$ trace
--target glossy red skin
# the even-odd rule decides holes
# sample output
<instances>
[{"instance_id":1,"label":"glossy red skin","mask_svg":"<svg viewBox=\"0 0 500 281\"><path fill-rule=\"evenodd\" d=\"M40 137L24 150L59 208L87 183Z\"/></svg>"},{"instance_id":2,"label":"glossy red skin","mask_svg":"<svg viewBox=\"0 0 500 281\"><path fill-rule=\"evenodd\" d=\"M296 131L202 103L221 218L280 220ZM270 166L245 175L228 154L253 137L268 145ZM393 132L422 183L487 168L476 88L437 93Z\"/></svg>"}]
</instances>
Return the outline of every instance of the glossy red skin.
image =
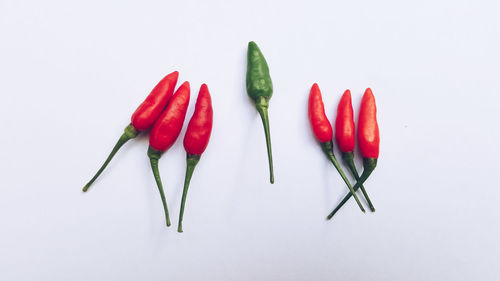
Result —
<instances>
[{"instance_id":1,"label":"glossy red skin","mask_svg":"<svg viewBox=\"0 0 500 281\"><path fill-rule=\"evenodd\" d=\"M197 99L193 115L188 125L184 139L184 148L188 154L197 155L201 155L205 150L208 144L210 138L213 122L213 112L210 94L206 84L202 84Z\"/></svg>"},{"instance_id":2,"label":"glossy red skin","mask_svg":"<svg viewBox=\"0 0 500 281\"><path fill-rule=\"evenodd\" d=\"M311 125L315 136L321 143L330 142L333 136L333 132L332 127L325 113L324 106L321 93L318 84L314 83L310 91L309 99L308 104L308 114Z\"/></svg>"},{"instance_id":3,"label":"glossy red skin","mask_svg":"<svg viewBox=\"0 0 500 281\"><path fill-rule=\"evenodd\" d=\"M151 130L149 139L151 147L159 151L163 152L169 149L173 144L179 135L182 128L189 102L190 96L190 89L189 82L184 82L177 90L172 97L167 107L154 124Z\"/></svg>"},{"instance_id":4,"label":"glossy red skin","mask_svg":"<svg viewBox=\"0 0 500 281\"><path fill-rule=\"evenodd\" d=\"M136 110L132 116L131 123L134 128L139 131L143 131L149 129L159 117L169 102L171 98L175 88L178 78L178 72L174 71L162 79L154 88L148 96L143 102Z\"/></svg>"},{"instance_id":5,"label":"glossy red skin","mask_svg":"<svg viewBox=\"0 0 500 281\"><path fill-rule=\"evenodd\" d=\"M346 90L343 95L338 105L337 111L337 115L335 125L335 138L341 152L352 152L355 147L355 126L353 114L353 110L351 98L351 92L348 90Z\"/></svg>"},{"instance_id":6,"label":"glossy red skin","mask_svg":"<svg viewBox=\"0 0 500 281\"><path fill-rule=\"evenodd\" d=\"M374 96L370 88L367 88L362 99L361 106L359 114L358 129L358 140L360 149L362 154L364 158L379 158L379 145L380 141L379 130L376 117L376 105Z\"/></svg>"}]
</instances>

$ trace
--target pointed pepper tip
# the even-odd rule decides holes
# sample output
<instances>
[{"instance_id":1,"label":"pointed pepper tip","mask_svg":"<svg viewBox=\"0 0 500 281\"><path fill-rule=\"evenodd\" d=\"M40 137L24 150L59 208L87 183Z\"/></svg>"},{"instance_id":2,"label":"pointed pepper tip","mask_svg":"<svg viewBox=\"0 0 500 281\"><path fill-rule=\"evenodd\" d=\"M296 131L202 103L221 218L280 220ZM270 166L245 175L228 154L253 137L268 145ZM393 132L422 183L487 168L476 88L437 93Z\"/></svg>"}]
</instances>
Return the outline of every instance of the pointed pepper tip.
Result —
<instances>
[{"instance_id":1,"label":"pointed pepper tip","mask_svg":"<svg viewBox=\"0 0 500 281\"><path fill-rule=\"evenodd\" d=\"M170 77L176 79L178 79L179 73L178 71L174 71L172 72L165 77Z\"/></svg>"},{"instance_id":2,"label":"pointed pepper tip","mask_svg":"<svg viewBox=\"0 0 500 281\"><path fill-rule=\"evenodd\" d=\"M200 88L200 92L204 92L208 91L208 86L204 83L203 83Z\"/></svg>"},{"instance_id":3,"label":"pointed pepper tip","mask_svg":"<svg viewBox=\"0 0 500 281\"><path fill-rule=\"evenodd\" d=\"M184 87L188 89L189 91L190 89L190 83L187 81L183 82L183 84L178 88Z\"/></svg>"}]
</instances>

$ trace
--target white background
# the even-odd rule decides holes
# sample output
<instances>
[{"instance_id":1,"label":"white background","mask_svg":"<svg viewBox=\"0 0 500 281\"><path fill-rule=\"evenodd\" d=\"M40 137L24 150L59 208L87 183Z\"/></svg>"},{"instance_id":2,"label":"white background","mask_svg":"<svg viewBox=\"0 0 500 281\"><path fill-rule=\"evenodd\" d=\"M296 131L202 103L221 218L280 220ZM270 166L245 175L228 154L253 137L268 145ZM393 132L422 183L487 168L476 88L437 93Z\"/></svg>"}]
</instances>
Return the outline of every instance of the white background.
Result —
<instances>
[{"instance_id":1,"label":"white background","mask_svg":"<svg viewBox=\"0 0 500 281\"><path fill-rule=\"evenodd\" d=\"M499 187L496 178L499 160L500 62L500 21L497 1L145 1L28 1L0 0L0 79L2 139L0 149L0 280L439 280L499 280ZM180 71L179 83L189 80L192 87L192 101L186 118L190 118L200 84L207 83L213 97L214 125L211 141L194 174L187 202L183 235L176 232L185 165L185 154L181 137L159 162L174 226L166 229L160 199L146 155L148 139L143 135L125 146L86 195L80 191L108 154L136 107L163 76L174 70ZM372 87L377 100L381 139L381 153L378 167L365 185L378 211L363 215L352 200L329 222L324 218L348 191L314 139L307 118L307 95L314 81L320 85L329 119L334 120L338 100L346 87L352 91L356 116L364 88ZM269 62L275 92L270 104L270 113L276 184L269 185L264 135L260 119L245 90L246 50L249 40L256 40Z\"/></svg>"}]
</instances>

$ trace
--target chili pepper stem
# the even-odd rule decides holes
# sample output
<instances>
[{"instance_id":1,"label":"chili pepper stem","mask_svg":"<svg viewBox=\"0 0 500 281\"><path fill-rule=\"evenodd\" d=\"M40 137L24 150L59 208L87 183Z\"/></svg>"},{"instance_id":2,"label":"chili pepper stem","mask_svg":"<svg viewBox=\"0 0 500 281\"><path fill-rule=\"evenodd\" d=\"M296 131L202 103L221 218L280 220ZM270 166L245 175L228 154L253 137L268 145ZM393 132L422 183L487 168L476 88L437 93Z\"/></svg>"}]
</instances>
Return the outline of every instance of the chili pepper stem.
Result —
<instances>
[{"instance_id":1,"label":"chili pepper stem","mask_svg":"<svg viewBox=\"0 0 500 281\"><path fill-rule=\"evenodd\" d=\"M352 152L342 152L342 157L344 161L350 169L351 173L356 180L358 182L360 178L353 160L354 158L354 153ZM363 185L360 185L360 188L368 204L371 211L375 213L375 209Z\"/></svg>"},{"instance_id":2,"label":"chili pepper stem","mask_svg":"<svg viewBox=\"0 0 500 281\"><path fill-rule=\"evenodd\" d=\"M188 154L186 155L187 162L185 178L184 186L183 191L179 216L178 228L178 232L181 233L183 232L182 225L183 217L188 190L190 182L192 176L196 166L198 163L200 159L200 155Z\"/></svg>"},{"instance_id":3,"label":"chili pepper stem","mask_svg":"<svg viewBox=\"0 0 500 281\"><path fill-rule=\"evenodd\" d=\"M135 129L130 123L124 130L124 132L121 136L118 141L113 148L111 152L103 164L91 180L83 187L82 192L86 192L89 188L100 175L104 170L113 158L114 156L117 152L125 143L131 139L135 138L140 132Z\"/></svg>"},{"instance_id":4,"label":"chili pepper stem","mask_svg":"<svg viewBox=\"0 0 500 281\"><path fill-rule=\"evenodd\" d=\"M346 176L335 157L334 153L333 152L333 145L331 141L327 142L321 143L321 148L322 146L323 150L329 159L337 170L348 187L351 193L352 194L353 194L356 201L358 205L362 212L366 212L362 205L353 188Z\"/></svg>"},{"instance_id":5,"label":"chili pepper stem","mask_svg":"<svg viewBox=\"0 0 500 281\"><path fill-rule=\"evenodd\" d=\"M273 185L274 181L273 163L272 156L271 141L270 134L270 130L268 112L269 103L269 99L264 97L259 97L256 101L256 108L259 113L261 117L264 128L266 140L267 149L269 166L270 177L270 181Z\"/></svg>"},{"instance_id":6,"label":"chili pepper stem","mask_svg":"<svg viewBox=\"0 0 500 281\"><path fill-rule=\"evenodd\" d=\"M354 190L358 190L360 187L366 180L373 171L375 168L377 164L377 158L364 158L363 160L363 164L364 168L363 172L359 179L353 188ZM350 198L352 194L350 193L349 192L339 204L327 217L329 221L335 214Z\"/></svg>"},{"instance_id":7,"label":"chili pepper stem","mask_svg":"<svg viewBox=\"0 0 500 281\"><path fill-rule=\"evenodd\" d=\"M161 180L158 167L158 160L160 159L162 152L155 149L151 147L150 146L147 153L150 160L151 166L154 176L157 185L159 190L162 202L166 220L166 223L167 227L171 225L167 204Z\"/></svg>"}]
</instances>

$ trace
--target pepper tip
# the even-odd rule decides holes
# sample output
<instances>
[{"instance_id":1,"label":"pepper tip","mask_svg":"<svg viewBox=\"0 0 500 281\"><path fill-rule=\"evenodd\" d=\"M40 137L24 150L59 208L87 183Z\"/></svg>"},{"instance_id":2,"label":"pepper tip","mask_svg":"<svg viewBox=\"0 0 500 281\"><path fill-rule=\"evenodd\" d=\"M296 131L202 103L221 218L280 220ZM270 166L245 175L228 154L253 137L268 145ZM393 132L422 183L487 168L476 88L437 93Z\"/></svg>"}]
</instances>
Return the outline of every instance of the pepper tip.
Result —
<instances>
[{"instance_id":1,"label":"pepper tip","mask_svg":"<svg viewBox=\"0 0 500 281\"><path fill-rule=\"evenodd\" d=\"M200 92L207 92L208 90L208 86L204 83L203 83L200 88Z\"/></svg>"},{"instance_id":2,"label":"pepper tip","mask_svg":"<svg viewBox=\"0 0 500 281\"><path fill-rule=\"evenodd\" d=\"M248 44L248 51L250 52L254 52L252 51L257 50L259 49L257 45L254 41L250 41Z\"/></svg>"},{"instance_id":3,"label":"pepper tip","mask_svg":"<svg viewBox=\"0 0 500 281\"><path fill-rule=\"evenodd\" d=\"M176 70L172 72L165 77L165 78L170 77L168 78L172 78L176 80L178 79L179 74L180 73Z\"/></svg>"}]
</instances>

